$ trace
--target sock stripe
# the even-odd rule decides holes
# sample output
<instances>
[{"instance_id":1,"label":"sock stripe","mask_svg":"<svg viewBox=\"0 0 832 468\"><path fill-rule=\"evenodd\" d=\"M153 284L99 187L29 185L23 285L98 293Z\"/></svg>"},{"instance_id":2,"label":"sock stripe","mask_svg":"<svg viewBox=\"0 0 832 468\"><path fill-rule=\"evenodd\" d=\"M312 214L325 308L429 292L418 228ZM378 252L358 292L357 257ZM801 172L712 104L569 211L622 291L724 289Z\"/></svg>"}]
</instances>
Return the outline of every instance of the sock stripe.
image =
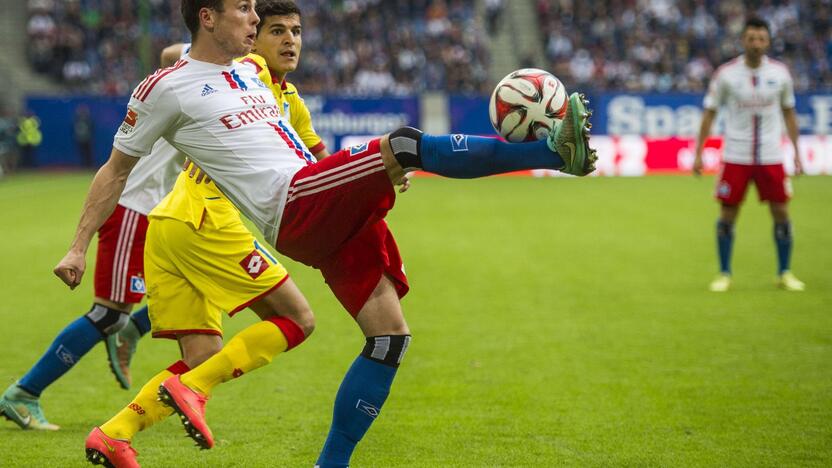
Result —
<instances>
[{"instance_id":1,"label":"sock stripe","mask_svg":"<svg viewBox=\"0 0 832 468\"><path fill-rule=\"evenodd\" d=\"M170 372L175 375L180 375L189 372L190 368L183 360L179 360L168 367L166 370Z\"/></svg>"},{"instance_id":2,"label":"sock stripe","mask_svg":"<svg viewBox=\"0 0 832 468\"><path fill-rule=\"evenodd\" d=\"M411 336L407 335L408 336L405 336L401 352L400 352L396 362L400 364L407 350L411 340Z\"/></svg>"},{"instance_id":3,"label":"sock stripe","mask_svg":"<svg viewBox=\"0 0 832 468\"><path fill-rule=\"evenodd\" d=\"M290 350L304 341L306 337L302 329L292 320L286 317L280 316L275 316L267 319L267 321L271 322L278 327L283 334L288 344L286 351Z\"/></svg>"},{"instance_id":4,"label":"sock stripe","mask_svg":"<svg viewBox=\"0 0 832 468\"><path fill-rule=\"evenodd\" d=\"M386 358L390 348L390 343L391 339L390 336L383 336L379 337L375 337L375 343L374 348L370 356L375 359L382 360Z\"/></svg>"}]
</instances>

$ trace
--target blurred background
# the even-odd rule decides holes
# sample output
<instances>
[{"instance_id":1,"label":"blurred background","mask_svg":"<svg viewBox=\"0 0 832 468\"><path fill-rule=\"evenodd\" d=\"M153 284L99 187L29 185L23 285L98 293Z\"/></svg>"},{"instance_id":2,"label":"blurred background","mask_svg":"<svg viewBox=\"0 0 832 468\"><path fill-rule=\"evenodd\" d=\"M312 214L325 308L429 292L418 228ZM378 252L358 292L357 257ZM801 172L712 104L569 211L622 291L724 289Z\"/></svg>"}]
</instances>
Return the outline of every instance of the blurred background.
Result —
<instances>
[{"instance_id":1,"label":"blurred background","mask_svg":"<svg viewBox=\"0 0 832 468\"><path fill-rule=\"evenodd\" d=\"M694 139L699 125L703 93L715 67L741 53L738 39L745 17L753 12L770 22L773 38L770 55L788 64L794 78L801 135L801 154L809 174L832 174L832 22L831 0L762 0L753 2L704 0L617 0L578 2L565 0L299 0L303 15L303 46L300 69L288 77L299 88L313 114L314 125L330 148L339 148L409 123L433 132L454 132L493 135L487 115L488 97L495 84L511 70L527 67L544 68L559 77L569 90L588 93L595 109L593 142L601 154L598 175L633 175L687 171L692 163ZM179 0L2 0L0 70L0 155L6 175L21 169L96 168L108 157L112 139L132 88L158 65L159 51L170 43L190 41L179 14ZM718 135L707 143L706 166L711 172L718 168L720 141Z\"/></svg>"}]
</instances>

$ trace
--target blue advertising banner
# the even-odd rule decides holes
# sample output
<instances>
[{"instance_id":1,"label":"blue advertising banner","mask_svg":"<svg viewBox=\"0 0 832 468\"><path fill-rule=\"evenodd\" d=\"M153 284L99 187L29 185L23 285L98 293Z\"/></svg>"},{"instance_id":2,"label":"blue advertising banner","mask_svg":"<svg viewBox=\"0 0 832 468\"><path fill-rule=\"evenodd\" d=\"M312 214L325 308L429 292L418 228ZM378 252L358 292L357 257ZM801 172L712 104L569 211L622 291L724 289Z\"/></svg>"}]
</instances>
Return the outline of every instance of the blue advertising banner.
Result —
<instances>
[{"instance_id":1,"label":"blue advertising banner","mask_svg":"<svg viewBox=\"0 0 832 468\"><path fill-rule=\"evenodd\" d=\"M100 166L109 157L115 132L125 116L128 97L91 97L80 96L68 98L40 97L28 97L26 107L40 119L44 140L35 153L38 166L59 166L72 167L81 165L80 151L75 140L73 123L80 108L85 107L89 110L93 124L93 150L95 167ZM336 97L306 96L305 101L312 115L313 125L331 152L338 149L391 131L405 125L420 126L420 104L419 97L371 99L356 99Z\"/></svg>"}]
</instances>

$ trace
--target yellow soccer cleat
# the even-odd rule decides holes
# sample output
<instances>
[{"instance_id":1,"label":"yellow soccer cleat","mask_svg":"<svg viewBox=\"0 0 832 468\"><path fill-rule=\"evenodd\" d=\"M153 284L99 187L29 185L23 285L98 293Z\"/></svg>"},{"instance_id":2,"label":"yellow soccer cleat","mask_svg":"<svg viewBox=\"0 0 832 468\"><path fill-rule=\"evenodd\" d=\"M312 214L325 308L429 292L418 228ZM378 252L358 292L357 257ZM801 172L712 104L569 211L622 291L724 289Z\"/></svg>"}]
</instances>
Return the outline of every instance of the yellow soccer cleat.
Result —
<instances>
[{"instance_id":1,"label":"yellow soccer cleat","mask_svg":"<svg viewBox=\"0 0 832 468\"><path fill-rule=\"evenodd\" d=\"M725 273L721 273L709 284L709 290L712 292L725 292L730 289L731 281L731 276Z\"/></svg>"},{"instance_id":2,"label":"yellow soccer cleat","mask_svg":"<svg viewBox=\"0 0 832 468\"><path fill-rule=\"evenodd\" d=\"M777 281L777 286L787 291L805 291L805 283L796 278L794 274L789 271L784 271L779 277Z\"/></svg>"}]
</instances>

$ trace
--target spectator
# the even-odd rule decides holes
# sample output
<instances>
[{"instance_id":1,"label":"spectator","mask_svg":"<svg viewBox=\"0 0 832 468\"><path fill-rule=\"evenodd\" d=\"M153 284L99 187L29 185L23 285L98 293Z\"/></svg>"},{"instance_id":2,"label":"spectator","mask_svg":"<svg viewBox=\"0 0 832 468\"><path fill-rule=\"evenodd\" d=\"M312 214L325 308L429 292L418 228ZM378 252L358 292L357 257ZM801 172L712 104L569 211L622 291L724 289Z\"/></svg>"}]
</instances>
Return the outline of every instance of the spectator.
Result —
<instances>
[{"instance_id":1,"label":"spectator","mask_svg":"<svg viewBox=\"0 0 832 468\"><path fill-rule=\"evenodd\" d=\"M94 168L93 145L93 135L94 129L93 122L89 108L85 105L79 105L76 109L73 128L75 141L77 146L80 158L81 166L85 168Z\"/></svg>"}]
</instances>

